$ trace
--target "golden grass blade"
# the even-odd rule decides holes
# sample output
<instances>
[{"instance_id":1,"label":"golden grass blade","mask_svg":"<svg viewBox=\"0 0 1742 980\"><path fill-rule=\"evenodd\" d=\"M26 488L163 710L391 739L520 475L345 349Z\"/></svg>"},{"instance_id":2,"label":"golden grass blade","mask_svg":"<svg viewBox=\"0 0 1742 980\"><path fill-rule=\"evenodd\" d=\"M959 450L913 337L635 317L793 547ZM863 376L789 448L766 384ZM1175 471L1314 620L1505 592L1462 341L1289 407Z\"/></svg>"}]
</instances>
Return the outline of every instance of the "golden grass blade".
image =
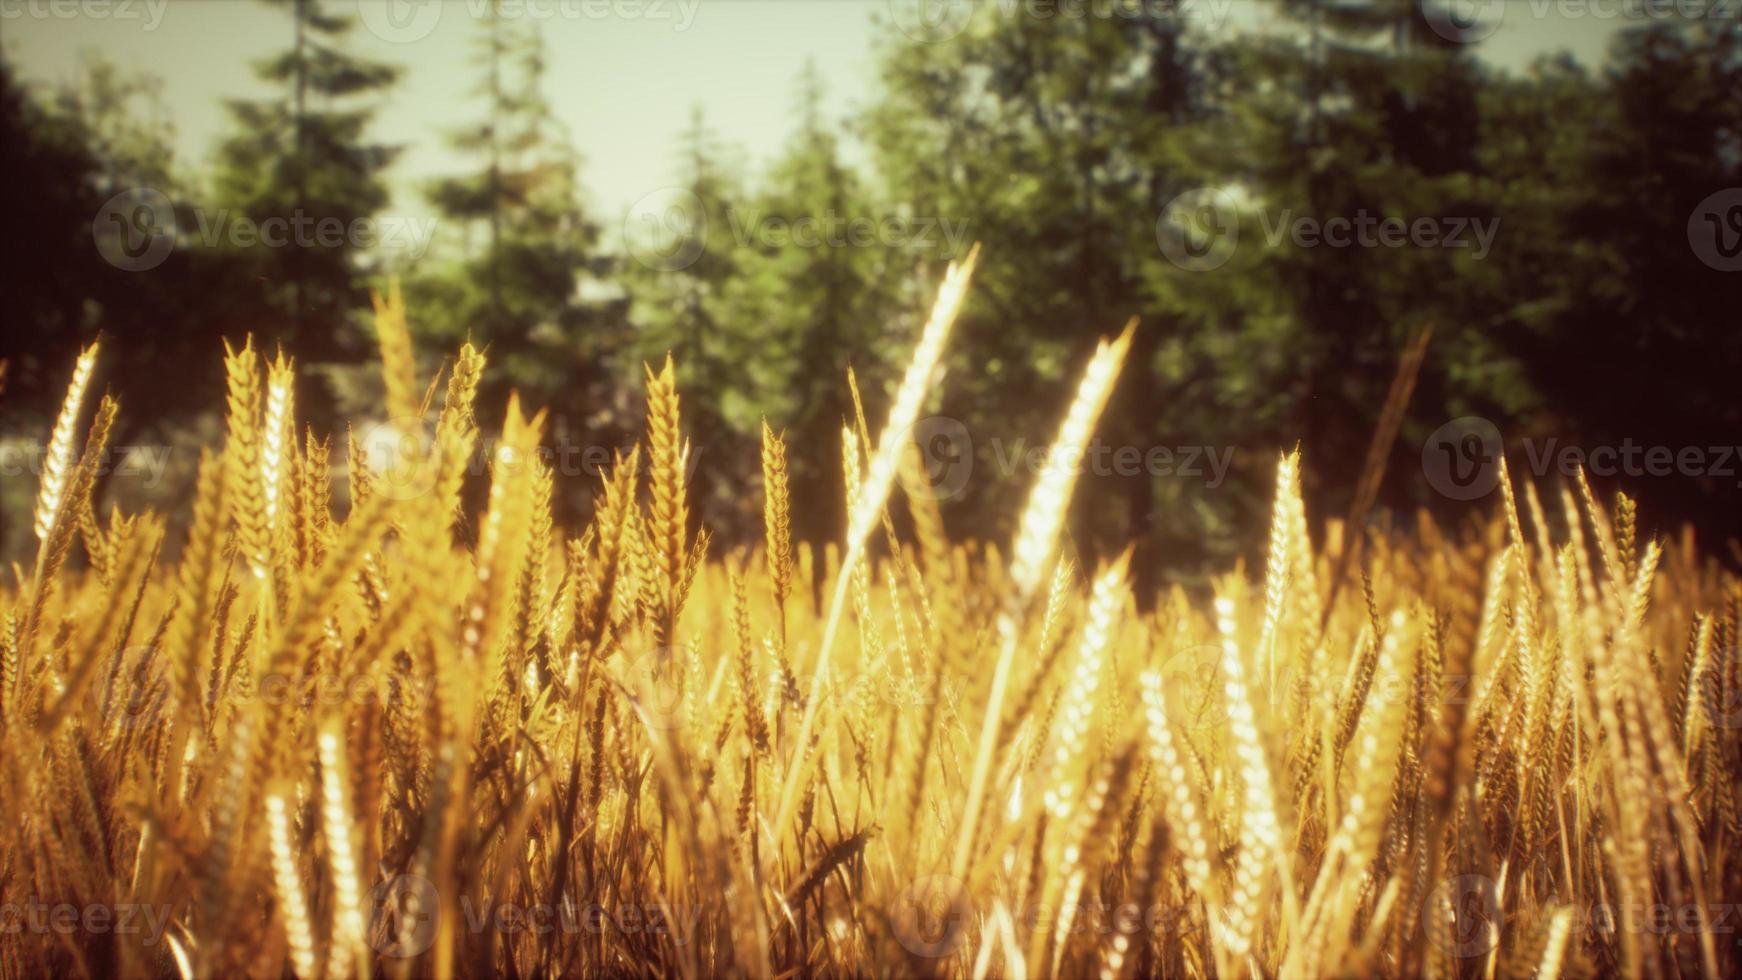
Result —
<instances>
[{"instance_id":1,"label":"golden grass blade","mask_svg":"<svg viewBox=\"0 0 1742 980\"><path fill-rule=\"evenodd\" d=\"M1037 589L1054 549L1078 474L1076 465L1050 465L1041 472L1020 520L1011 565L1012 592L999 619L1000 650L982 720L981 733L959 827L952 873L959 878L966 874L991 765L997 731L1017 642L1015 619ZM1101 340L1083 376L1048 458L1071 461L1080 460L1121 367L1137 325L1134 318L1114 341Z\"/></svg>"},{"instance_id":2,"label":"golden grass blade","mask_svg":"<svg viewBox=\"0 0 1742 980\"><path fill-rule=\"evenodd\" d=\"M479 513L468 513L483 357L468 344L454 361L433 437L373 481L355 450L348 512L331 514L324 437L296 431L291 361L227 347L224 446L202 450L187 525L159 555L168 519L101 511L94 499L118 407L99 402L84 443L54 435L58 487L35 561L0 586L0 794L16 819L0 840L0 906L18 910L0 947L0 976L977 976L1466 976L1729 976L1721 911L1742 871L1742 581L1685 535L1649 540L1649 501L1600 507L1585 479L1560 486L1554 524L1528 480L1460 531L1433 518L1377 520L1362 539L1361 588L1337 596L1329 578L1349 547L1313 541L1297 452L1281 454L1265 564L1133 597L1128 550L1085 581L1073 575L1064 527L1078 488L1068 465L1039 474L1010 545L948 539L935 511L910 498L911 528L889 512L887 464L913 469L918 456L901 423L924 399L967 270L955 269L875 446L856 393L843 438L849 540L821 547L792 538L800 475L788 461L832 452L761 430L762 526L734 528L741 551L716 559L690 500L674 363L649 372L649 432L597 485L591 521L566 529L552 507L566 488L541 456L543 420L510 398ZM1091 437L1129 333L1097 351L1051 451L1068 462ZM153 909L144 932L63 936L29 926L34 907ZM378 299L392 412L416 400L402 297ZM1655 905L1676 909L1674 931L1660 933ZM1577 910L1614 909L1612 929Z\"/></svg>"},{"instance_id":3,"label":"golden grass blade","mask_svg":"<svg viewBox=\"0 0 1742 980\"><path fill-rule=\"evenodd\" d=\"M93 371L99 347L94 343L82 350L77 360L69 386L44 454L39 488L34 507L34 531L39 540L46 540L62 506L66 485L74 464L73 445L84 395Z\"/></svg>"},{"instance_id":4,"label":"golden grass blade","mask_svg":"<svg viewBox=\"0 0 1742 980\"><path fill-rule=\"evenodd\" d=\"M950 265L891 408L858 500L851 513L844 560L815 657L812 691L822 690L828 679L829 659L850 582L852 568L890 492L901 455L910 441L912 428L966 294L979 254L977 244L962 262ZM773 825L777 836L785 830L795 813L800 785L809 769L808 747L815 724L819 700L814 697L809 700L797 732L798 762L790 767L780 795L781 802Z\"/></svg>"}]
</instances>

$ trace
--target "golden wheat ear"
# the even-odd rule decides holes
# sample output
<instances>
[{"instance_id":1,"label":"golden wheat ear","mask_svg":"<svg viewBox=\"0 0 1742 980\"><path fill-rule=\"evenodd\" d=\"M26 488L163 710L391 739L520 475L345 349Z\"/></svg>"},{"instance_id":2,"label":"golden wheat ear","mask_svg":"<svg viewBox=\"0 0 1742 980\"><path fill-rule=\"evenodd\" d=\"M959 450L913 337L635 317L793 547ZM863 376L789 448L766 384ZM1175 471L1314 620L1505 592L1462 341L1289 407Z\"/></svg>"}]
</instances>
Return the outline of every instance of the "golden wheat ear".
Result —
<instances>
[{"instance_id":1,"label":"golden wheat ear","mask_svg":"<svg viewBox=\"0 0 1742 980\"><path fill-rule=\"evenodd\" d=\"M418 397L414 349L407 322L407 315L399 281L396 277L390 280L386 297L372 290L371 295L377 341L381 358L388 413L397 425L405 425L422 416L421 405Z\"/></svg>"},{"instance_id":2,"label":"golden wheat ear","mask_svg":"<svg viewBox=\"0 0 1742 980\"><path fill-rule=\"evenodd\" d=\"M84 396L93 372L98 352L98 344L94 343L81 351L43 458L41 478L34 509L34 531L39 540L46 540L63 503L67 482L73 466L73 445Z\"/></svg>"},{"instance_id":3,"label":"golden wheat ear","mask_svg":"<svg viewBox=\"0 0 1742 980\"><path fill-rule=\"evenodd\" d=\"M1078 474L1074 466L1046 466L1042 471L1020 519L1011 566L1011 588L999 617L1000 651L994 669L973 770L969 780L951 873L961 877L967 873L997 736L1001 714L1018 643L1017 618L1035 593L1052 556ZM1086 369L1052 448L1052 459L1081 460L1131 344L1137 323L1134 318L1113 341L1101 340Z\"/></svg>"},{"instance_id":4,"label":"golden wheat ear","mask_svg":"<svg viewBox=\"0 0 1742 980\"><path fill-rule=\"evenodd\" d=\"M650 525L646 528L654 572L651 582L658 645L673 643L685 585L691 571L688 561L690 549L686 542L689 518L684 477L690 447L682 437L679 401L672 358L669 352L657 375L650 366L645 366L648 402L646 441L650 472Z\"/></svg>"},{"instance_id":5,"label":"golden wheat ear","mask_svg":"<svg viewBox=\"0 0 1742 980\"><path fill-rule=\"evenodd\" d=\"M1022 513L1012 555L1011 578L1019 598L1025 601L1035 593L1045 574L1078 477L1078 469L1073 466L1050 466L1043 468ZM1137 327L1135 317L1114 340L1101 340L1081 379L1075 395L1048 457L1052 459L1076 460L1082 457L1123 365Z\"/></svg>"},{"instance_id":6,"label":"golden wheat ear","mask_svg":"<svg viewBox=\"0 0 1742 980\"><path fill-rule=\"evenodd\" d=\"M871 464L850 517L845 555L815 658L813 689L819 689L827 681L831 650L848 593L851 568L888 497L904 448L912 441L911 430L939 364L949 336L962 305L980 253L977 243L962 262L950 265L897 393ZM773 828L776 837L782 834L797 811L798 791L812 761L807 751L815 724L819 698L809 698L798 731L799 758L786 775Z\"/></svg>"},{"instance_id":7,"label":"golden wheat ear","mask_svg":"<svg viewBox=\"0 0 1742 980\"><path fill-rule=\"evenodd\" d=\"M768 572L781 623L782 642L784 642L785 601L791 591L792 559L790 520L790 493L785 438L774 433L764 417L762 424L762 448L761 457L765 495L764 518Z\"/></svg>"}]
</instances>

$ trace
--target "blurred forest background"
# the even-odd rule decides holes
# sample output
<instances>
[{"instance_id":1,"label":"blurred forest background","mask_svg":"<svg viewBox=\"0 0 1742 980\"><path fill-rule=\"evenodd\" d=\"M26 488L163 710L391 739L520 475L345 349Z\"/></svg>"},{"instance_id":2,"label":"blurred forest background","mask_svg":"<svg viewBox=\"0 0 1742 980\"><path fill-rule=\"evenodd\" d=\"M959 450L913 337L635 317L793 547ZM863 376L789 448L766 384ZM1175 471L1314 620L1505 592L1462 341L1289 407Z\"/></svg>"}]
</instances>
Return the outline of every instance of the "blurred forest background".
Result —
<instances>
[{"instance_id":1,"label":"blurred forest background","mask_svg":"<svg viewBox=\"0 0 1742 980\"><path fill-rule=\"evenodd\" d=\"M1293 26L1279 33L1204 32L1157 0L1139 16L1067 19L976 16L961 33L921 44L888 22L879 31L876 98L844 121L819 110L815 75L794 79L795 135L766 165L752 168L701 113L674 154L685 184L656 212L657 249L613 243L605 230L623 218L588 211L585 169L548 103L549 46L534 24L486 16L471 27L479 114L458 107L444 140L467 167L420 190L457 245L408 259L357 246L243 247L197 235L202 214L370 218L392 207L387 178L401 149L371 136L401 72L356 53L354 7L320 0L277 0L283 52L256 67L273 97L229 100L231 129L209 169L178 162L153 80L95 60L77 85L26 84L12 66L0 67L0 161L8 243L0 301L7 369L0 435L41 444L79 345L105 336L101 381L122 396L121 445L170 447L162 480L112 475L105 500L176 507L222 407L221 337L283 347L305 368L297 408L343 461L344 420L380 420L367 290L401 279L427 378L466 336L489 348L484 404L499 412L510 387L551 410L553 445L625 448L637 433L643 363L673 352L696 456L695 508L729 543L753 542L760 520L760 420L788 433L802 536L840 536L840 424L853 413L844 377L853 366L875 426L948 258L979 240L985 251L933 414L959 420L974 442L973 476L942 507L960 535L1005 536L1033 474L1000 466L1010 453L1047 443L1094 339L1140 316L1137 344L1100 431L1106 445L1233 450L1226 480L1096 472L1085 477L1072 530L1080 547L1099 550L1136 538L1146 575L1186 578L1258 552L1277 449L1304 445L1308 501L1326 517L1346 512L1400 356L1416 330L1435 330L1376 511L1409 521L1421 506L1456 519L1474 507L1439 496L1422 476L1422 442L1447 419L1474 414L1495 421L1518 465L1523 436L1583 445L1717 446L1742 442L1742 274L1717 270L1690 247L1690 217L1712 193L1742 185L1742 41L1736 16L1650 18L1620 31L1602 64L1549 56L1517 71L1488 65L1413 0L1264 0ZM1291 215L1499 220L1491 249L1306 247L1267 240L1263 223ZM1182 269L1158 245L1158 220L1183 192L1230 189L1241 202L1239 248L1217 269ZM174 251L144 272L116 267L95 248L93 223L118 192L158 190L177 212ZM1692 519L1709 538L1742 532L1738 476L1621 479L1659 531ZM744 231L745 218L937 218L962 231L949 247L801 243ZM33 474L4 476L6 557L27 553ZM586 512L598 481L566 471L557 490L572 517Z\"/></svg>"}]
</instances>

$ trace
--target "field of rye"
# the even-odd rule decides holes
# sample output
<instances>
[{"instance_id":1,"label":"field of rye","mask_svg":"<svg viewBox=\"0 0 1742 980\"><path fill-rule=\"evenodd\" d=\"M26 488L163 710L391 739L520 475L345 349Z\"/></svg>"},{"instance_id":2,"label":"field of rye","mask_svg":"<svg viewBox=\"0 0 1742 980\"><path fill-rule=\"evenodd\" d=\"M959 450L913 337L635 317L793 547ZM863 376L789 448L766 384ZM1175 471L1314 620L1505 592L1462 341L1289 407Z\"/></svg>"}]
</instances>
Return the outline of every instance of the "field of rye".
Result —
<instances>
[{"instance_id":1,"label":"field of rye","mask_svg":"<svg viewBox=\"0 0 1742 980\"><path fill-rule=\"evenodd\" d=\"M588 527L555 527L539 416L510 400L500 433L479 433L472 407L485 356L466 346L435 379L419 378L399 297L376 301L387 416L405 427L404 450L383 470L297 426L290 362L229 348L227 434L202 457L187 537L167 550L162 515L103 513L91 493L118 405L99 391L98 350L81 355L48 449L34 516L40 554L0 586L0 976L389 977L585 974L692 976L1738 977L1742 890L1742 584L1682 541L1639 541L1632 500L1599 501L1582 477L1554 487L1509 479L1455 531L1431 523L1371 541L1337 588L1339 535L1308 526L1300 488L1299 454L1280 457L1265 566L1217 578L1210 595L1133 596L1125 558L1078 568L1060 534L1076 476L1063 466L1039 472L1011 543L953 542L923 484L911 439L975 260L951 267L898 390L845 422L840 445L794 447L764 429L765 544L712 550L686 507L684 422L672 363L648 372L645 438L610 470ZM789 540L788 452L838 454L848 495L844 540L817 549ZM1055 438L1067 458L1088 443L1124 359L1130 330L1099 345ZM459 510L469 458L489 446L488 498L480 514Z\"/></svg>"}]
</instances>

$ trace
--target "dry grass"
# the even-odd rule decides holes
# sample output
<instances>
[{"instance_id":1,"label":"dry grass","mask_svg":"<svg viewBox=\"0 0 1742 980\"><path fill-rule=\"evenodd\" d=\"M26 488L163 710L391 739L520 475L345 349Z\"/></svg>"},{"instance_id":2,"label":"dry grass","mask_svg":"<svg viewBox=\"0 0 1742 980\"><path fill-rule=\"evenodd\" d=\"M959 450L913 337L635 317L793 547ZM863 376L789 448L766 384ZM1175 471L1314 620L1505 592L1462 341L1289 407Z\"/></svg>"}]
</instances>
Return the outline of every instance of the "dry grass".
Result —
<instances>
[{"instance_id":1,"label":"dry grass","mask_svg":"<svg viewBox=\"0 0 1742 980\"><path fill-rule=\"evenodd\" d=\"M689 456L673 366L648 371L648 437L607 476L593 523L571 534L551 524L552 475L536 453L543 421L512 404L490 451L490 492L470 549L455 544L461 476L481 440L471 409L483 357L461 351L437 409L420 392L398 296L377 305L391 411L407 451L381 473L351 465L348 513L333 513L326 443L297 436L286 361L267 366L250 344L229 354L229 436L201 465L190 534L173 569L158 561L165 523L153 515L96 517L89 496L115 403L103 400L80 453L74 443L95 356L80 357L35 510L41 557L1 598L0 788L10 820L0 838L0 975L398 976L580 973L1285 976L1737 976L1742 588L1682 543L1636 541L1632 502L1601 507L1581 479L1544 504L1528 483L1460 536L1432 525L1365 544L1361 588L1328 594L1341 553L1311 543L1294 455L1280 459L1270 550L1259 582L1230 573L1205 603L1171 591L1140 613L1119 560L1078 570L1058 556L1071 474L1043 475L1006 557L991 545L952 545L923 492L907 439L972 267L954 269L881 433L848 421L846 543L817 550L789 539L786 458L795 448L764 428L766 548L714 557L688 520L683 477ZM1130 334L1102 345L1057 439L1063 448L1089 439ZM889 507L912 510L913 541L897 539ZM87 569L66 565L80 539Z\"/></svg>"}]
</instances>

